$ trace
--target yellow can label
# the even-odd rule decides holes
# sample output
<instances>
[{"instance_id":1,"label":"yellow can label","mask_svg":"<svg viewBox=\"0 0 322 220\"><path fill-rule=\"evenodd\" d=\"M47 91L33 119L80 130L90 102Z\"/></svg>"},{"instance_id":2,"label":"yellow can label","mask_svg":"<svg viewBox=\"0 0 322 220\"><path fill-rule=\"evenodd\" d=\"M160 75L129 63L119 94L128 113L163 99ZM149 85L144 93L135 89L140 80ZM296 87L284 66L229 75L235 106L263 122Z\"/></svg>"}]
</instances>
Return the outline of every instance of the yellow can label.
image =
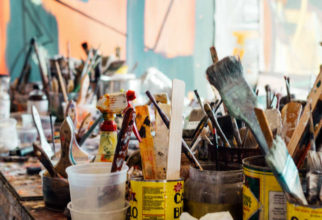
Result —
<instances>
[{"instance_id":1,"label":"yellow can label","mask_svg":"<svg viewBox=\"0 0 322 220\"><path fill-rule=\"evenodd\" d=\"M149 181L131 180L130 198L131 212L131 220L171 220L180 219L180 216L183 210L183 181L179 181L157 182Z\"/></svg>"},{"instance_id":2,"label":"yellow can label","mask_svg":"<svg viewBox=\"0 0 322 220\"><path fill-rule=\"evenodd\" d=\"M287 203L287 220L318 220L322 219L322 207L320 208L313 208L305 206L301 206L290 203Z\"/></svg>"},{"instance_id":3,"label":"yellow can label","mask_svg":"<svg viewBox=\"0 0 322 220\"><path fill-rule=\"evenodd\" d=\"M254 169L246 167L244 167L244 176L245 176L243 188L243 220L253 219L278 220L286 219L286 200L281 188L272 172L266 171L262 171L258 169Z\"/></svg>"}]
</instances>

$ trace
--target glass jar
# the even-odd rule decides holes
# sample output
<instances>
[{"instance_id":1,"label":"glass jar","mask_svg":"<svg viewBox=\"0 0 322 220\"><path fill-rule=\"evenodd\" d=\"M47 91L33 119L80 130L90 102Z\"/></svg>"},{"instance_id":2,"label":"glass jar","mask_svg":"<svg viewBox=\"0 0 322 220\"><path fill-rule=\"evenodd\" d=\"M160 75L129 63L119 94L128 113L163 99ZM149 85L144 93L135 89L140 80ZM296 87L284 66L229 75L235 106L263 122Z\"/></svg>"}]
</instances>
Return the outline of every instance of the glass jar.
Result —
<instances>
[{"instance_id":1,"label":"glass jar","mask_svg":"<svg viewBox=\"0 0 322 220\"><path fill-rule=\"evenodd\" d=\"M185 208L193 217L200 218L208 213L224 211L229 211L234 219L242 219L242 193L243 175L242 168L240 165L233 167L218 167L221 169L216 169L215 165L203 165L204 171L191 167L190 166L189 177L185 183L184 198L185 196Z\"/></svg>"},{"instance_id":2,"label":"glass jar","mask_svg":"<svg viewBox=\"0 0 322 220\"><path fill-rule=\"evenodd\" d=\"M47 97L43 91L41 90L39 85L37 84L36 83L33 87L33 89L30 93L27 103L27 109L28 113L32 113L32 107L34 104L36 108L40 114L47 114L48 110L48 101Z\"/></svg>"}]
</instances>

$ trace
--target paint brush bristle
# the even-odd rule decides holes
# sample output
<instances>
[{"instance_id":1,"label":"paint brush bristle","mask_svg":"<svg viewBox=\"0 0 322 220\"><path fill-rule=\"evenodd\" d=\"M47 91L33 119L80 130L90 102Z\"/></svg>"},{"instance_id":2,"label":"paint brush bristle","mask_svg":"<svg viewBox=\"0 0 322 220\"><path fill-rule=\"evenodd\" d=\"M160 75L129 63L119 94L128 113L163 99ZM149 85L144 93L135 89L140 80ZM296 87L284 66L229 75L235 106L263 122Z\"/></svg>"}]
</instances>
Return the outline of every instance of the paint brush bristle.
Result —
<instances>
[{"instance_id":1,"label":"paint brush bristle","mask_svg":"<svg viewBox=\"0 0 322 220\"><path fill-rule=\"evenodd\" d=\"M207 69L207 74L209 82L218 90L225 104L230 111L230 112L234 117L239 118L240 114L239 108L234 107L237 105L234 103L240 103L240 97L244 96L246 103L243 103L243 106L247 107L256 105L256 97L254 93L249 86L245 80L243 76L243 68L240 60L233 56L229 56L224 58L215 64L211 66ZM229 95L229 99L225 98Z\"/></svg>"}]
</instances>

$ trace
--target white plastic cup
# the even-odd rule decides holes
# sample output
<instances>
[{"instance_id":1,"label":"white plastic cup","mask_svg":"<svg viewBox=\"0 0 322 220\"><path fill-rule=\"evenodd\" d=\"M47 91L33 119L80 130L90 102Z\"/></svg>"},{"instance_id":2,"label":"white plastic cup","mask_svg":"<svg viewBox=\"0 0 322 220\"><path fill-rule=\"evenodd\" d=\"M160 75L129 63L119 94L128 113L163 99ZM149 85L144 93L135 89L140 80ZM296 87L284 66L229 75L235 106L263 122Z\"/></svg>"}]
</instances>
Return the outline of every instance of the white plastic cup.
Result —
<instances>
[{"instance_id":1,"label":"white plastic cup","mask_svg":"<svg viewBox=\"0 0 322 220\"><path fill-rule=\"evenodd\" d=\"M74 208L74 205L72 205L72 202L69 202L67 206L67 207L70 211L71 216L72 220L102 220L106 219L115 220L125 220L126 218L127 210L129 207L130 206L128 202L123 202L123 204L122 208L114 210L102 212L90 211L78 210Z\"/></svg>"},{"instance_id":2,"label":"white plastic cup","mask_svg":"<svg viewBox=\"0 0 322 220\"><path fill-rule=\"evenodd\" d=\"M121 171L112 173L110 173L112 163L102 162L98 162L96 163L92 163L84 164L73 166L68 167L66 170L68 177L69 184L71 196L71 201L73 205L73 209L85 211L96 211L101 212L113 210L122 208L124 206L125 198L125 192L128 167L124 165Z\"/></svg>"}]
</instances>

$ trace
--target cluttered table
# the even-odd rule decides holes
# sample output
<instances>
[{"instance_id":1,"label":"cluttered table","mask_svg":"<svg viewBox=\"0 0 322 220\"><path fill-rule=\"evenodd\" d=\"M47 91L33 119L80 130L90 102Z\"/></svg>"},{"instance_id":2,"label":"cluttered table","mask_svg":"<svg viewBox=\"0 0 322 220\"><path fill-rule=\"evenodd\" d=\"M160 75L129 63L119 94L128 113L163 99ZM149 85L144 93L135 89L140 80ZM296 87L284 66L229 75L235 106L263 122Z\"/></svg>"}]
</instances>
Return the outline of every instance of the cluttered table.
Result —
<instances>
[{"instance_id":1,"label":"cluttered table","mask_svg":"<svg viewBox=\"0 0 322 220\"><path fill-rule=\"evenodd\" d=\"M266 109L257 108L257 96L244 79L241 61L232 55L219 61L216 51L212 46L211 51L213 63L206 72L209 83L217 89L221 97L203 102L197 91L189 104L185 106L185 82L174 78L167 92L156 93L151 86L144 94L138 93L123 85L112 91L101 89L98 82L104 78L96 77L96 67L102 58L96 49L86 50L88 57L74 72L70 71L69 58L51 59L51 83L48 83L41 66L42 85L33 85L33 90L21 92L29 80L23 80L24 74L12 85L14 93L12 104L15 111L2 121L1 139L4 151L0 156L0 219L65 219L71 216L73 220L94 219L111 219L115 220L134 219L182 220L191 219L236 219L270 219L269 214L275 219L292 219L305 213L322 217L322 197L321 164L321 160L322 94L322 65L306 101L295 100L290 92L289 78L285 77L287 95L283 97L266 86ZM125 62L117 60L110 68L112 72L120 68ZM37 44L33 39L30 46L37 52ZM23 101L29 95L27 107ZM149 84L157 86L152 80Z\"/></svg>"},{"instance_id":2,"label":"cluttered table","mask_svg":"<svg viewBox=\"0 0 322 220\"><path fill-rule=\"evenodd\" d=\"M1 209L0 214L0 219L18 219L16 220L24 219L28 220L34 219L57 220L68 219L62 212L59 212L46 208L43 200L43 196L41 178L39 175L31 175L27 174L27 167L32 167L39 166L37 160L31 158L31 160L26 162L0 162L0 205Z\"/></svg>"}]
</instances>

